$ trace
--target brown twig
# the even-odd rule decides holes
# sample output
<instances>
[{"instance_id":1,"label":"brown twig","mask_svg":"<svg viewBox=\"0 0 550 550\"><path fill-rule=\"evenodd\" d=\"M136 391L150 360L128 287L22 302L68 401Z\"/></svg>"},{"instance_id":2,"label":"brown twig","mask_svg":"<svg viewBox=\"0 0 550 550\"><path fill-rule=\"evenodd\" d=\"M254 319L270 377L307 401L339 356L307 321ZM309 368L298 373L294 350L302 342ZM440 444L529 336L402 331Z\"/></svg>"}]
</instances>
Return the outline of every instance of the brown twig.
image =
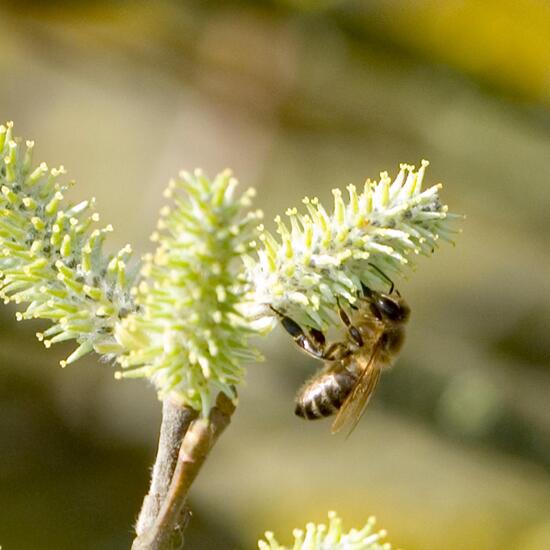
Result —
<instances>
[{"instance_id":1,"label":"brown twig","mask_svg":"<svg viewBox=\"0 0 550 550\"><path fill-rule=\"evenodd\" d=\"M145 496L136 526L137 539L151 529L156 519L168 492L177 462L178 455L183 438L191 423L196 418L197 414L193 409L179 406L168 397L163 401L162 418L157 455L153 469L149 493ZM140 548L134 544L133 548Z\"/></svg>"},{"instance_id":2,"label":"brown twig","mask_svg":"<svg viewBox=\"0 0 550 550\"><path fill-rule=\"evenodd\" d=\"M178 545L177 540L182 541L182 532L187 522L189 513L185 505L189 490L217 439L228 425L235 408L233 402L221 392L217 399L216 406L212 409L209 419L197 419L189 428L182 441L170 487L152 527L136 538L131 550L171 550Z\"/></svg>"}]
</instances>

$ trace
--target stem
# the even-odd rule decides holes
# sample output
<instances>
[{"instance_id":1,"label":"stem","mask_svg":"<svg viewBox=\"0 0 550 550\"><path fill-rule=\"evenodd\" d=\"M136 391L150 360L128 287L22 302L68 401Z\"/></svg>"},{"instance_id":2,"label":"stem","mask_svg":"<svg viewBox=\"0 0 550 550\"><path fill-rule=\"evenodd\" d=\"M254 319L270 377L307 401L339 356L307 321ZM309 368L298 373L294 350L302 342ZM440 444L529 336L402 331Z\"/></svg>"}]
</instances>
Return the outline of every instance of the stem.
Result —
<instances>
[{"instance_id":1,"label":"stem","mask_svg":"<svg viewBox=\"0 0 550 550\"><path fill-rule=\"evenodd\" d=\"M169 550L176 547L182 543L182 532L186 525L189 515L186 505L186 501L189 490L193 482L199 473L210 451L221 434L230 423L231 416L236 408L233 403L225 394L220 393L208 420L201 418L195 421L188 430L184 437L180 448L176 466L168 492L154 523L148 531L137 537L131 550Z\"/></svg>"},{"instance_id":2,"label":"stem","mask_svg":"<svg viewBox=\"0 0 550 550\"><path fill-rule=\"evenodd\" d=\"M179 406L168 397L163 401L162 418L157 455L153 469L149 493L145 496L136 526L136 533L139 537L151 529L168 492L177 461L179 451L183 438L191 423L196 418L197 414L193 409Z\"/></svg>"}]
</instances>

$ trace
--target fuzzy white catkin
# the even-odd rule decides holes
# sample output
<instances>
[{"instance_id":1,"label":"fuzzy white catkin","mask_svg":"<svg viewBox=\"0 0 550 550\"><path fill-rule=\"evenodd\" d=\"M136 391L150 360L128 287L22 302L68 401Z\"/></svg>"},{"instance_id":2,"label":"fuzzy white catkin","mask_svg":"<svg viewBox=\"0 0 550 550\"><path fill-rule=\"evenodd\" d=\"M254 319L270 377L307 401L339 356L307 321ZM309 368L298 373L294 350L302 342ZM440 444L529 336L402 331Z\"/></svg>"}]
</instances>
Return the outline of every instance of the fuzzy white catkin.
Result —
<instances>
[{"instance_id":1,"label":"fuzzy white catkin","mask_svg":"<svg viewBox=\"0 0 550 550\"><path fill-rule=\"evenodd\" d=\"M114 327L117 321L135 308L130 291L136 272L126 268L132 252L129 244L116 254L108 255L103 252L103 242L112 229L110 225L100 229L94 227L99 218L94 211L94 199L71 205L67 204L64 196L68 186L60 180L65 173L64 167L49 169L45 163L32 166L33 141L23 143L12 135L13 123L8 123L0 127L0 296L6 303L11 302L26 307L17 313L17 319L45 319L51 321L51 326L36 336L48 347L57 342L76 340L78 346L68 358L60 363L65 367L93 350L110 360L124 350L114 337Z\"/></svg>"},{"instance_id":2,"label":"fuzzy white catkin","mask_svg":"<svg viewBox=\"0 0 550 550\"><path fill-rule=\"evenodd\" d=\"M386 534L385 530L374 531L376 521L374 517L370 517L363 528L359 530L353 529L347 532L343 531L342 521L335 512L328 512L329 524L320 524L308 523L304 529L294 529L293 534L294 540L290 546L284 546L279 543L272 532L265 532L265 539L258 541L259 550L392 550L391 544L384 541Z\"/></svg>"},{"instance_id":3,"label":"fuzzy white catkin","mask_svg":"<svg viewBox=\"0 0 550 550\"><path fill-rule=\"evenodd\" d=\"M258 252L258 258L246 258L247 274L254 290L249 296L249 314L255 318L259 329L269 330L276 320L269 305L307 326L322 329L334 323L337 301L354 304L362 284L375 288L387 288L388 284L380 272L391 278L413 265L418 255L429 255L437 248L439 239L450 241L455 230L450 222L456 218L439 199L440 184L422 189L428 161L422 161L419 169L403 164L393 182L386 172L381 173L379 181L367 180L361 192L353 185L346 186L350 198L344 202L340 189L333 189L334 203L333 211L329 214L317 198L304 198L305 212L299 213L297 209L287 210L288 225L280 217L276 217L278 239L261 226L260 240L262 244Z\"/></svg>"},{"instance_id":4,"label":"fuzzy white catkin","mask_svg":"<svg viewBox=\"0 0 550 550\"><path fill-rule=\"evenodd\" d=\"M243 363L260 360L258 352L249 345L248 340L255 332L239 310L247 289L242 274L241 255L252 250L254 229L262 213L249 211L253 190L236 194L237 180L226 170L211 180L198 170L191 174L182 172L179 178L171 182L166 194L174 206L162 208L158 230L152 238L159 244L155 254L144 258L143 281L136 290L136 299L139 309L116 326L117 339L129 351L119 357L123 377L148 377L156 386L161 397L169 393L180 402L202 412L205 417L220 390L233 399L236 395L235 389L244 377Z\"/></svg>"}]
</instances>

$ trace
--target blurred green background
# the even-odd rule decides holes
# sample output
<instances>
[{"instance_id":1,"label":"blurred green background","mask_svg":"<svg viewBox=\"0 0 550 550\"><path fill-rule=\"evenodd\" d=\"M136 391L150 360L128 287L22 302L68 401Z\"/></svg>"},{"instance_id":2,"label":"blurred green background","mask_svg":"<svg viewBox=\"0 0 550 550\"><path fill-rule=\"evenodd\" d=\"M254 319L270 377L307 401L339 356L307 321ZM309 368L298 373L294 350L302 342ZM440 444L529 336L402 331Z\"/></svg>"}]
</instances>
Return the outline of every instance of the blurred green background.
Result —
<instances>
[{"instance_id":1,"label":"blurred green background","mask_svg":"<svg viewBox=\"0 0 550 550\"><path fill-rule=\"evenodd\" d=\"M268 362L251 367L232 426L219 443L192 491L194 516L188 534L188 549L251 549L264 530L272 529L286 542L293 527L325 519L327 510L337 509L348 526L360 526L374 513L394 544L406 550L545 550L550 546L550 5L540 0L364 0L35 2L0 2L0 120L15 120L17 134L37 141L37 159L66 166L79 184L70 192L75 199L96 196L103 221L115 224L112 248L131 242L139 255L147 251L167 180L181 168L203 167L210 175L229 165L245 186L254 185L268 221L309 194L330 202L330 188L397 170L399 162L431 161L427 183L444 182L443 198L454 211L469 215L456 247L443 247L431 260L422 261L413 277L397 284L413 308L408 341L398 365L384 377L371 407L350 440L330 436L327 422L306 424L293 416L293 398L298 385L317 368L279 329L262 345ZM141 381L114 382L112 368L89 358L63 372L56 364L69 350L60 346L46 352L33 335L40 325L15 322L13 308L0 309L0 544L5 549L127 549L154 456L160 409L153 390Z\"/></svg>"}]
</instances>

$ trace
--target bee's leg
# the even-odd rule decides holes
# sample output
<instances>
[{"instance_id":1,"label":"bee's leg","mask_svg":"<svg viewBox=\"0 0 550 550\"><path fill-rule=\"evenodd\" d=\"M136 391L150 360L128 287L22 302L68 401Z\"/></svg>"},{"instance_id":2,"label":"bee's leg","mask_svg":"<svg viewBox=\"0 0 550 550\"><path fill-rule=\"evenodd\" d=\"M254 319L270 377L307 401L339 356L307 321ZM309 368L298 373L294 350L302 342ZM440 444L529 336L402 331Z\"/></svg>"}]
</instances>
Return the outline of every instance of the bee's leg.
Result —
<instances>
[{"instance_id":1,"label":"bee's leg","mask_svg":"<svg viewBox=\"0 0 550 550\"><path fill-rule=\"evenodd\" d=\"M348 332L354 343L359 346L363 346L363 340L361 335L358 329L354 326L352 324L347 314L342 307L338 303L339 309L339 314L342 321L346 326L348 328Z\"/></svg>"},{"instance_id":2,"label":"bee's leg","mask_svg":"<svg viewBox=\"0 0 550 550\"><path fill-rule=\"evenodd\" d=\"M307 336L302 328L294 320L275 309L276 308L270 307L279 317L283 327L291 336L300 348L310 355L318 359L323 359L325 340L323 333L315 329L309 330L310 336Z\"/></svg>"},{"instance_id":3,"label":"bee's leg","mask_svg":"<svg viewBox=\"0 0 550 550\"><path fill-rule=\"evenodd\" d=\"M350 327L351 322L347 314L340 304L339 300L337 300L339 315L342 321L346 327Z\"/></svg>"},{"instance_id":4,"label":"bee's leg","mask_svg":"<svg viewBox=\"0 0 550 550\"><path fill-rule=\"evenodd\" d=\"M322 331L312 328L310 328L308 332L310 336L315 342L318 346L320 348L324 350L325 345L326 341L324 333Z\"/></svg>"},{"instance_id":5,"label":"bee's leg","mask_svg":"<svg viewBox=\"0 0 550 550\"><path fill-rule=\"evenodd\" d=\"M331 344L323 354L323 359L326 361L338 361L343 359L351 354L351 350L350 350L348 345L343 342L336 342Z\"/></svg>"}]
</instances>

